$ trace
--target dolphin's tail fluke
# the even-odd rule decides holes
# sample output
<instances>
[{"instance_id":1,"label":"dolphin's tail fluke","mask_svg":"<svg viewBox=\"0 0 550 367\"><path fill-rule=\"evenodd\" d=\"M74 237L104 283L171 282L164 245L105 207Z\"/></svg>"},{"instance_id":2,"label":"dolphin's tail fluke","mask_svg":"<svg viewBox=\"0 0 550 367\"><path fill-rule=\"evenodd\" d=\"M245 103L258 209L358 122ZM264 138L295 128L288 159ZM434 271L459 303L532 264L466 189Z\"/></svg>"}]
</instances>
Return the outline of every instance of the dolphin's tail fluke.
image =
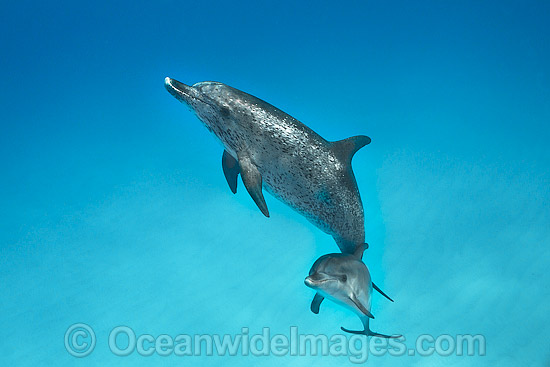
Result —
<instances>
[{"instance_id":1,"label":"dolphin's tail fluke","mask_svg":"<svg viewBox=\"0 0 550 367\"><path fill-rule=\"evenodd\" d=\"M386 335L371 331L369 327L369 318L367 317L361 317L361 320L363 324L364 328L364 330L350 330L343 327L341 327L341 330L348 333L355 334L370 336L382 337L383 338L398 338L402 336L403 335Z\"/></svg>"},{"instance_id":2,"label":"dolphin's tail fluke","mask_svg":"<svg viewBox=\"0 0 550 367\"><path fill-rule=\"evenodd\" d=\"M345 239L336 235L332 235L335 241L342 253L347 254L351 254L361 259L362 257L362 252L368 248L368 244L361 242L357 243L348 239ZM366 245L366 247L362 246Z\"/></svg>"},{"instance_id":3,"label":"dolphin's tail fluke","mask_svg":"<svg viewBox=\"0 0 550 367\"><path fill-rule=\"evenodd\" d=\"M348 333L355 334L363 335L380 337L385 338L398 338L402 336L403 335L387 335L374 332L370 330L350 330L343 327L341 327L341 330Z\"/></svg>"}]
</instances>

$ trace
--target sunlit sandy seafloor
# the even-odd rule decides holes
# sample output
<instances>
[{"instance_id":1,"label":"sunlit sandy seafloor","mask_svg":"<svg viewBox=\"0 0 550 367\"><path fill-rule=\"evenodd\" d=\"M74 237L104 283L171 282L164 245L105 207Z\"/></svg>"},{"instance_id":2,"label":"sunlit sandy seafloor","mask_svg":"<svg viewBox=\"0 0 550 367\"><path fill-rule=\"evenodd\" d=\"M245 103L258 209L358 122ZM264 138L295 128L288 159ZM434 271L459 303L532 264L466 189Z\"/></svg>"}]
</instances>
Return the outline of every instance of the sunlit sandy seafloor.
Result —
<instances>
[{"instance_id":1,"label":"sunlit sandy seafloor","mask_svg":"<svg viewBox=\"0 0 550 367\"><path fill-rule=\"evenodd\" d=\"M109 332L124 325L139 335L238 335L246 327L251 336L269 327L271 335L290 335L292 326L304 334L338 335L341 327L360 328L358 317L325 300L318 316L308 310L314 292L302 283L315 258L338 250L333 240L271 196L265 195L272 218L263 217L242 186L232 196L220 168L222 148L191 113L166 92L162 82L167 75L188 83L215 79L253 94L286 111L331 141L359 134L369 135L373 142L354 157L353 166L365 207L367 239L370 245L364 257L374 281L396 300L394 304L374 294L372 330L403 334L410 349L420 335L484 335L487 355L369 356L366 363L387 366L409 364L417 366L546 366L550 361L548 306L550 246L550 152L546 146L550 137L549 6L546 2L462 2L454 4L435 2L345 3L332 4L184 2L50 3L23 1L3 5L0 17L2 41L0 104L0 200L0 294L1 366L189 365L328 366L353 364L349 356L275 355L196 356L116 355L109 347ZM74 323L86 323L96 332L96 348L85 358L74 358L66 349L63 336Z\"/></svg>"}]
</instances>

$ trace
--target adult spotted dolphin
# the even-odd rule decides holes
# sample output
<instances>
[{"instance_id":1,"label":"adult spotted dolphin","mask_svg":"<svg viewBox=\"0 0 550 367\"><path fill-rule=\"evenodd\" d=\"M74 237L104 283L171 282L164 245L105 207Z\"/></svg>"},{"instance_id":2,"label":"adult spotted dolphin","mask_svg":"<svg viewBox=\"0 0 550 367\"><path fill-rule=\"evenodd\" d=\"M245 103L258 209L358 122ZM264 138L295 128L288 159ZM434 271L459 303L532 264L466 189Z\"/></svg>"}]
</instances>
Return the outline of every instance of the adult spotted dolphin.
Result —
<instances>
[{"instance_id":1,"label":"adult spotted dolphin","mask_svg":"<svg viewBox=\"0 0 550 367\"><path fill-rule=\"evenodd\" d=\"M357 247L364 242L364 214L361 200L351 165L352 156L362 147L370 143L371 139L366 136L357 136L334 142L329 142L291 116L258 98L219 82L202 82L189 86L167 77L164 86L174 97L188 106L204 124L221 142L225 149L222 158L223 171L232 193L236 193L239 173L247 190L258 207L265 216L270 216L262 191L262 186L273 195L299 212L320 229L333 236L343 253L353 253Z\"/></svg>"},{"instance_id":2,"label":"adult spotted dolphin","mask_svg":"<svg viewBox=\"0 0 550 367\"><path fill-rule=\"evenodd\" d=\"M369 327L369 320L374 318L371 312L371 300L373 287L387 298L393 302L391 299L372 283L368 269L361 260L364 246L358 246L354 254L347 254L337 253L325 255L316 260L304 282L307 286L316 290L317 292L312 302L311 307L312 312L317 314L322 300L326 297L338 303L355 312L360 318L365 329L361 331L349 330L345 328L340 328L345 332L390 338L396 338L400 335L389 336L371 331Z\"/></svg>"}]
</instances>

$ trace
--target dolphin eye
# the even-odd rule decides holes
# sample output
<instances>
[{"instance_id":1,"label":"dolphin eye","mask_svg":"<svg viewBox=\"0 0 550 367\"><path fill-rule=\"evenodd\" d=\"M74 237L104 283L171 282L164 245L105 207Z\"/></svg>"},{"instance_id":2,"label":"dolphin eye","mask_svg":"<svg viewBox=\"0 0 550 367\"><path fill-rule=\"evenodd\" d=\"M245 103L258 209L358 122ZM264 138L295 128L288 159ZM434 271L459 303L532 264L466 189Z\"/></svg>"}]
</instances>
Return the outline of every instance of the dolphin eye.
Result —
<instances>
[{"instance_id":1,"label":"dolphin eye","mask_svg":"<svg viewBox=\"0 0 550 367\"><path fill-rule=\"evenodd\" d=\"M343 274L341 278L342 282L347 282L347 275Z\"/></svg>"},{"instance_id":2,"label":"dolphin eye","mask_svg":"<svg viewBox=\"0 0 550 367\"><path fill-rule=\"evenodd\" d=\"M227 117L229 117L230 113L229 108L225 107L222 107L220 113L221 111L222 116Z\"/></svg>"}]
</instances>

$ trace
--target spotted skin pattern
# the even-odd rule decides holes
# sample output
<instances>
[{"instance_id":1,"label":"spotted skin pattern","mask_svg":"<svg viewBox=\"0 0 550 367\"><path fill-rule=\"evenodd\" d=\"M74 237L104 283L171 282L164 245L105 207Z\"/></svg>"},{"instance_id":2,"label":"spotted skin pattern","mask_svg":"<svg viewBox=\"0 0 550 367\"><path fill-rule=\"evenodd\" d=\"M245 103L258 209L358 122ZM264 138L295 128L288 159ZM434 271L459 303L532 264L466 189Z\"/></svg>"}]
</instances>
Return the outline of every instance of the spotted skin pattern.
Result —
<instances>
[{"instance_id":1,"label":"spotted skin pattern","mask_svg":"<svg viewBox=\"0 0 550 367\"><path fill-rule=\"evenodd\" d=\"M240 157L247 157L261 174L263 187L274 196L305 216L312 223L325 232L333 236L342 252L353 253L356 247L364 242L364 218L363 207L351 165L351 158L356 149L345 148L352 143L329 142L291 116L258 98L224 84L216 82L203 82L188 86L173 79L166 78L165 87L172 95L190 108L204 124L221 142L228 153L238 161ZM360 146L370 143L370 138L362 136L364 143Z\"/></svg>"}]
</instances>

